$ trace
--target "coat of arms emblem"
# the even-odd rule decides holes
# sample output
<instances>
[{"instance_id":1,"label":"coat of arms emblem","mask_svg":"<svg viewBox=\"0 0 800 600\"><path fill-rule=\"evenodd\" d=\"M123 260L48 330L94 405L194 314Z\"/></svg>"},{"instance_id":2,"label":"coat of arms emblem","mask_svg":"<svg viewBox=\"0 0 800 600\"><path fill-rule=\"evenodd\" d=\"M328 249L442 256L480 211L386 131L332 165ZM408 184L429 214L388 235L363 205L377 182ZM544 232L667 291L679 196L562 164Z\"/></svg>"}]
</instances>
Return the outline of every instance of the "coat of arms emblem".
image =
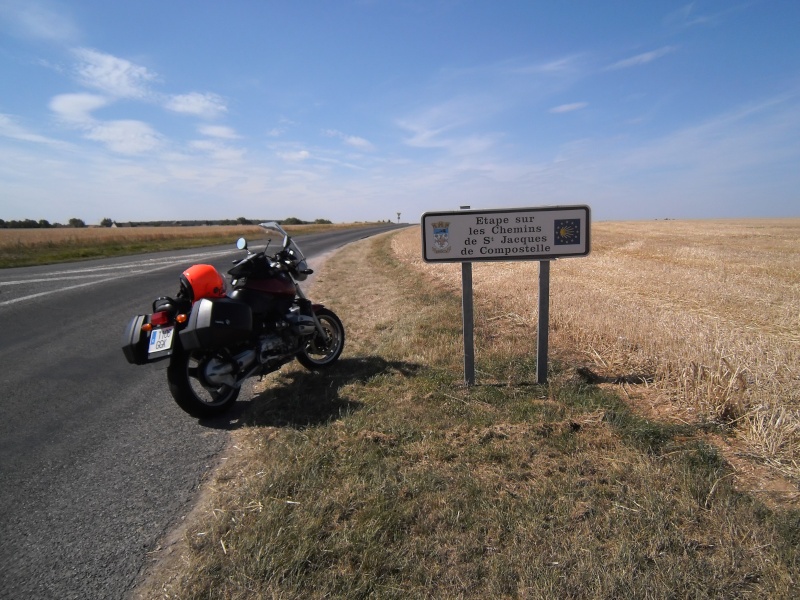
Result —
<instances>
[{"instance_id":1,"label":"coat of arms emblem","mask_svg":"<svg viewBox=\"0 0 800 600\"><path fill-rule=\"evenodd\" d=\"M431 224L433 229L433 241L432 250L436 253L446 253L451 252L452 248L449 242L449 222L439 221L441 222L435 222Z\"/></svg>"}]
</instances>

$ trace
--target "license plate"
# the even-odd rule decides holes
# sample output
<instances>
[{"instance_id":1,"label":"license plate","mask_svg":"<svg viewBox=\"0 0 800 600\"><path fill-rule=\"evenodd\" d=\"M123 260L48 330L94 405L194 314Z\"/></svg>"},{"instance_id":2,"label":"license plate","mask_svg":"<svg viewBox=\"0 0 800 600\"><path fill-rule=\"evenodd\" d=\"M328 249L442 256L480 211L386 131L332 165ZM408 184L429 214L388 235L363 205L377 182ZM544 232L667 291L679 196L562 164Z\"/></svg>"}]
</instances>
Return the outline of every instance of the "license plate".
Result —
<instances>
[{"instance_id":1,"label":"license plate","mask_svg":"<svg viewBox=\"0 0 800 600\"><path fill-rule=\"evenodd\" d=\"M153 330L151 332L148 350L148 354L152 354L165 351L170 349L172 344L174 329L174 327L167 327Z\"/></svg>"}]
</instances>

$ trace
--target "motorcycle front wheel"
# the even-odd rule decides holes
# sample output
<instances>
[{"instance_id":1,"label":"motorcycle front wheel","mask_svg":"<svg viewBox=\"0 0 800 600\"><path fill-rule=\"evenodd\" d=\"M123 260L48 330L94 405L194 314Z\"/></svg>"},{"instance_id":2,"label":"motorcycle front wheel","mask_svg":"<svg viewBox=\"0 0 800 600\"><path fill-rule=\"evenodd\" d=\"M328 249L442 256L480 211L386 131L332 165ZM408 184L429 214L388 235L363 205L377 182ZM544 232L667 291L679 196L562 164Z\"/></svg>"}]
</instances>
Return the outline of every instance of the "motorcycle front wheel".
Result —
<instances>
[{"instance_id":1,"label":"motorcycle front wheel","mask_svg":"<svg viewBox=\"0 0 800 600\"><path fill-rule=\"evenodd\" d=\"M225 385L216 385L206 380L203 374L205 365L212 357L208 352L198 352L180 350L171 356L167 372L167 376L170 392L177 404L187 413L196 418L207 418L217 416L227 411L237 399L240 391L239 387L233 387Z\"/></svg>"},{"instance_id":2,"label":"motorcycle front wheel","mask_svg":"<svg viewBox=\"0 0 800 600\"><path fill-rule=\"evenodd\" d=\"M315 314L325 332L325 338L318 332L307 343L305 347L296 357L303 366L312 371L328 367L338 360L344 348L345 334L342 322L334 312L326 308L319 308Z\"/></svg>"}]
</instances>

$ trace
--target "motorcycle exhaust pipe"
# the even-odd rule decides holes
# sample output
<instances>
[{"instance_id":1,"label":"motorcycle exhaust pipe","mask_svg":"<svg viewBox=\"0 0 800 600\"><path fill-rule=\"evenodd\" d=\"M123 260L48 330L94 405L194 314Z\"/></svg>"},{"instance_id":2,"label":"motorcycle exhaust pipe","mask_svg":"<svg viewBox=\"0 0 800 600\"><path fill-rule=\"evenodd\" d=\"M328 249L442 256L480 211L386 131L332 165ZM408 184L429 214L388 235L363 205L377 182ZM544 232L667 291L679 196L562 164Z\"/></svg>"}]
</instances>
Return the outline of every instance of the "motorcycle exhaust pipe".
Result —
<instances>
[{"instance_id":1,"label":"motorcycle exhaust pipe","mask_svg":"<svg viewBox=\"0 0 800 600\"><path fill-rule=\"evenodd\" d=\"M249 369L257 361L257 354L255 350L247 350L231 358L232 361L222 361L215 359L209 362L205 367L204 372L204 376L207 381L215 385L226 385L230 387L240 387L242 383L259 365L256 365L251 371L240 377L235 376L238 374Z\"/></svg>"},{"instance_id":2,"label":"motorcycle exhaust pipe","mask_svg":"<svg viewBox=\"0 0 800 600\"><path fill-rule=\"evenodd\" d=\"M216 386L225 385L231 387L240 388L244 381L265 367L269 368L284 364L293 357L292 353L273 355L268 358L259 356L258 352L254 350L247 350L235 356L229 361L213 360L207 364L204 370L205 380Z\"/></svg>"}]
</instances>

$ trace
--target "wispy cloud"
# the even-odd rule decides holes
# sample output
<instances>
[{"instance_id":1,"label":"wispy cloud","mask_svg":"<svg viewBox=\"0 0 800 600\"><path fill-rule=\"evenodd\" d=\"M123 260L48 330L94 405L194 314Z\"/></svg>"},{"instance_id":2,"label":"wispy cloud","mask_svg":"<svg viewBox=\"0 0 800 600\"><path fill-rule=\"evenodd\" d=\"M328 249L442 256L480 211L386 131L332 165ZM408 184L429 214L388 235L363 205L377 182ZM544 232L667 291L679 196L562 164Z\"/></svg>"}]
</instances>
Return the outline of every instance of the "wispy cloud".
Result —
<instances>
[{"instance_id":1,"label":"wispy cloud","mask_svg":"<svg viewBox=\"0 0 800 600\"><path fill-rule=\"evenodd\" d=\"M550 113L559 114L573 112L587 107L589 103L585 102L577 102L575 103L571 103L559 105L554 107L549 110Z\"/></svg>"},{"instance_id":2,"label":"wispy cloud","mask_svg":"<svg viewBox=\"0 0 800 600\"><path fill-rule=\"evenodd\" d=\"M787 156L797 155L796 139L800 131L800 113L796 97L788 96L780 96L741 106L700 123L680 129L637 148L624 163L641 167L684 166L698 172L724 172L731 180L735 179L739 170L762 164L777 163Z\"/></svg>"},{"instance_id":3,"label":"wispy cloud","mask_svg":"<svg viewBox=\"0 0 800 600\"><path fill-rule=\"evenodd\" d=\"M411 135L403 140L407 146L419 148L439 148L454 154L462 155L486 150L496 143L498 134L489 132L479 132L484 121L499 111L506 99L499 99L489 94L469 94L431 105L420 111L398 120L396 124Z\"/></svg>"},{"instance_id":4,"label":"wispy cloud","mask_svg":"<svg viewBox=\"0 0 800 600\"><path fill-rule=\"evenodd\" d=\"M707 17L697 14L695 9L696 3L692 2L684 5L671 13L664 19L667 24L678 24L682 26L689 26L708 23L710 19Z\"/></svg>"},{"instance_id":5,"label":"wispy cloud","mask_svg":"<svg viewBox=\"0 0 800 600\"><path fill-rule=\"evenodd\" d=\"M306 150L296 150L294 151L283 151L277 152L277 156L286 161L293 162L297 162L306 160L312 157L311 156L310 152Z\"/></svg>"},{"instance_id":6,"label":"wispy cloud","mask_svg":"<svg viewBox=\"0 0 800 600\"><path fill-rule=\"evenodd\" d=\"M196 140L190 143L190 147L195 150L200 151L205 153L215 160L222 162L231 162L241 160L245 154L245 150L241 148L235 148L216 141L208 140Z\"/></svg>"},{"instance_id":7,"label":"wispy cloud","mask_svg":"<svg viewBox=\"0 0 800 600\"><path fill-rule=\"evenodd\" d=\"M445 123L440 125L433 123L427 123L423 120L417 121L407 119L397 122L399 126L412 134L403 141L408 146L418 148L441 149L451 154L456 155L472 154L486 151L497 142L497 134L486 134L468 133L458 134L451 131L452 127Z\"/></svg>"},{"instance_id":8,"label":"wispy cloud","mask_svg":"<svg viewBox=\"0 0 800 600\"><path fill-rule=\"evenodd\" d=\"M57 13L47 4L34 0L5 0L0 3L0 20L6 25L5 29L15 36L54 42L72 42L78 39L80 35L78 28L69 16L62 11Z\"/></svg>"},{"instance_id":9,"label":"wispy cloud","mask_svg":"<svg viewBox=\"0 0 800 600\"><path fill-rule=\"evenodd\" d=\"M800 174L795 167L798 159L797 139L800 134L800 114L797 97L777 97L739 107L706 120L676 128L657 137L637 139L617 136L587 138L564 145L558 158L534 174L530 186L548 189L554 198L585 197L594 198L594 203L612 210L608 218L624 218L638 210L640 215L650 217L677 216L704 218L722 215L769 214L782 204L770 199L770 194L786 195L793 186L800 185ZM786 211L789 205L785 204L781 210Z\"/></svg>"},{"instance_id":10,"label":"wispy cloud","mask_svg":"<svg viewBox=\"0 0 800 600\"><path fill-rule=\"evenodd\" d=\"M77 48L72 51L77 60L76 71L79 82L86 86L106 93L112 96L122 98L144 98L150 95L149 83L157 79L156 74L151 72L145 67L115 56L95 50L86 48Z\"/></svg>"},{"instance_id":11,"label":"wispy cloud","mask_svg":"<svg viewBox=\"0 0 800 600\"><path fill-rule=\"evenodd\" d=\"M69 125L86 126L93 124L95 120L91 114L94 111L107 105L109 101L106 97L87 93L80 93L78 94L63 94L53 97L49 104L49 108L55 113L58 118Z\"/></svg>"},{"instance_id":12,"label":"wispy cloud","mask_svg":"<svg viewBox=\"0 0 800 600\"><path fill-rule=\"evenodd\" d=\"M280 137L286 133L295 124L292 120L285 117L281 117L278 122L277 126L270 129L267 133L268 137L273 137L275 138Z\"/></svg>"},{"instance_id":13,"label":"wispy cloud","mask_svg":"<svg viewBox=\"0 0 800 600\"><path fill-rule=\"evenodd\" d=\"M84 136L88 139L104 143L110 150L122 154L140 154L153 151L162 145L163 139L151 126L143 122L135 120L116 120L94 124Z\"/></svg>"},{"instance_id":14,"label":"wispy cloud","mask_svg":"<svg viewBox=\"0 0 800 600\"><path fill-rule=\"evenodd\" d=\"M573 74L580 71L582 56L579 54L573 54L548 60L531 62L521 65L516 65L508 67L508 72L513 74L534 75L558 75Z\"/></svg>"},{"instance_id":15,"label":"wispy cloud","mask_svg":"<svg viewBox=\"0 0 800 600\"><path fill-rule=\"evenodd\" d=\"M573 53L545 59L530 57L501 60L469 68L451 69L440 73L430 86L430 92L422 97L428 99L428 103L395 119L395 124L407 133L402 143L412 148L440 149L454 157L463 157L498 150L500 140L515 138L517 126L504 123L506 115L522 110L527 112L545 110L554 104L552 97L561 96L586 74L584 54ZM554 113L574 111L585 107L589 103L574 103L555 107Z\"/></svg>"},{"instance_id":16,"label":"wispy cloud","mask_svg":"<svg viewBox=\"0 0 800 600\"><path fill-rule=\"evenodd\" d=\"M215 118L228 111L223 97L213 93L208 93L190 92L192 93L171 96L165 104L165 108L174 112L206 118Z\"/></svg>"},{"instance_id":17,"label":"wispy cloud","mask_svg":"<svg viewBox=\"0 0 800 600\"><path fill-rule=\"evenodd\" d=\"M58 146L67 146L65 142L47 137L30 131L18 123L16 119L10 115L0 113L0 136L21 141Z\"/></svg>"},{"instance_id":18,"label":"wispy cloud","mask_svg":"<svg viewBox=\"0 0 800 600\"><path fill-rule=\"evenodd\" d=\"M663 57L677 50L677 47L673 46L664 46L664 47L648 52L642 53L626 59L621 60L606 67L606 70L613 70L624 69L644 65Z\"/></svg>"},{"instance_id":19,"label":"wispy cloud","mask_svg":"<svg viewBox=\"0 0 800 600\"><path fill-rule=\"evenodd\" d=\"M198 127L199 133L211 137L223 139L239 139L241 136L232 128L226 126L216 125L202 125Z\"/></svg>"},{"instance_id":20,"label":"wispy cloud","mask_svg":"<svg viewBox=\"0 0 800 600\"><path fill-rule=\"evenodd\" d=\"M71 54L77 60L73 70L78 82L84 86L101 93L74 93L57 95L50 100L49 107L61 123L80 130L85 139L102 143L112 152L130 155L142 154L166 147L167 139L148 123L137 119L104 120L96 118L94 112L121 99L138 101L148 104L157 104L172 112L209 119L215 118L227 111L224 100L216 94L195 92L168 96L152 91L151 84L158 80L157 75L143 66L110 54L87 48L71 49ZM228 161L242 157L243 150L229 148L221 144L197 142L192 149L203 151L215 158ZM233 128L217 125L204 124L197 127L200 133L212 138L223 139L236 139L240 137Z\"/></svg>"},{"instance_id":21,"label":"wispy cloud","mask_svg":"<svg viewBox=\"0 0 800 600\"><path fill-rule=\"evenodd\" d=\"M103 143L111 151L122 154L132 155L150 152L162 146L166 140L148 124L138 120L118 120L102 121L95 118L91 113L109 104L110 100L106 97L94 94L83 93L81 94L64 94L56 96L49 102L49 107L61 122L83 131L83 138Z\"/></svg>"},{"instance_id":22,"label":"wispy cloud","mask_svg":"<svg viewBox=\"0 0 800 600\"><path fill-rule=\"evenodd\" d=\"M76 48L71 51L77 60L75 70L79 83L85 86L105 93L112 97L139 100L160 103L166 109L177 113L209 119L214 119L227 112L225 100L219 95L209 92L194 92L166 96L158 94L151 89L151 84L158 81L158 75L145 67L110 54L87 48ZM232 132L219 129L216 135L224 138Z\"/></svg>"},{"instance_id":23,"label":"wispy cloud","mask_svg":"<svg viewBox=\"0 0 800 600\"><path fill-rule=\"evenodd\" d=\"M668 14L664 20L665 24L685 28L697 26L712 26L718 24L728 15L747 9L752 2L725 3L722 9L713 13L702 13L698 11L696 2L691 2Z\"/></svg>"},{"instance_id":24,"label":"wispy cloud","mask_svg":"<svg viewBox=\"0 0 800 600\"><path fill-rule=\"evenodd\" d=\"M331 129L327 129L322 132L326 137L332 137L341 139L344 143L361 151L373 151L375 148L373 144L364 138L357 136L349 135L337 130Z\"/></svg>"}]
</instances>

